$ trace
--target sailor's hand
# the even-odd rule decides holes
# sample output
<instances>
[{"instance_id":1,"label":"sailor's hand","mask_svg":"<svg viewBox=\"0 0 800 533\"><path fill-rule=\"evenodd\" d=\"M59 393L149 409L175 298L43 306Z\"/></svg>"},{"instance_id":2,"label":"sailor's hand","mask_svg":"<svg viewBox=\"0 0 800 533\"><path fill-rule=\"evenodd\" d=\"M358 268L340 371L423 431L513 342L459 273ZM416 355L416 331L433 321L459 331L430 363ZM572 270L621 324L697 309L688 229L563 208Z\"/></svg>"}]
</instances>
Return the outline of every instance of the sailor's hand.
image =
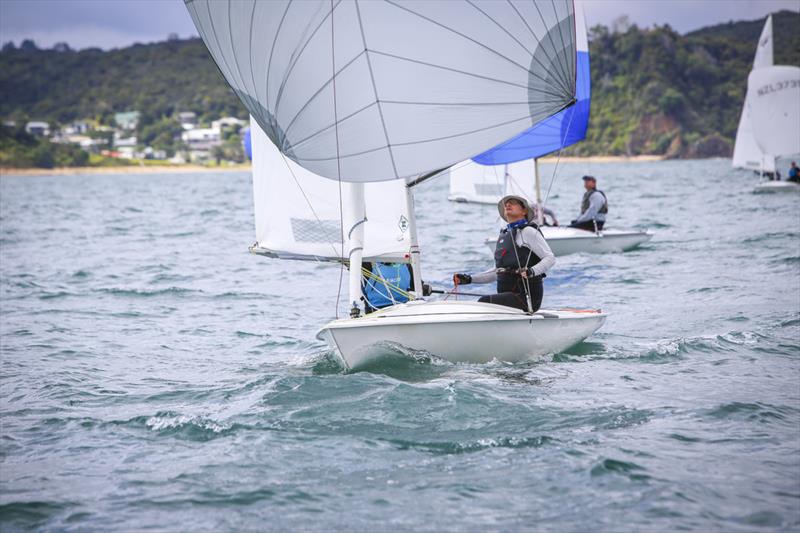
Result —
<instances>
[{"instance_id":1,"label":"sailor's hand","mask_svg":"<svg viewBox=\"0 0 800 533\"><path fill-rule=\"evenodd\" d=\"M469 274L457 273L453 277L453 281L454 285L464 285L472 283L472 278Z\"/></svg>"},{"instance_id":2,"label":"sailor's hand","mask_svg":"<svg viewBox=\"0 0 800 533\"><path fill-rule=\"evenodd\" d=\"M536 276L533 271L532 268L520 268L522 269L518 269L517 273L523 278L533 278Z\"/></svg>"}]
</instances>

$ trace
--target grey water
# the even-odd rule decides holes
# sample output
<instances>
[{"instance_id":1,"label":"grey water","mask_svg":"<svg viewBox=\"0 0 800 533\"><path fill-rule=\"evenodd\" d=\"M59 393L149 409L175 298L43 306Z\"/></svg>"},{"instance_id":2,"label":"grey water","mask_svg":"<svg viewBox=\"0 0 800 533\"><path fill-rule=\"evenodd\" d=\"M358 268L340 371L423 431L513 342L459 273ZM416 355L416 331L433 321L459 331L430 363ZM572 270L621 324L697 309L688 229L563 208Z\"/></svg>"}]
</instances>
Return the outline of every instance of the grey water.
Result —
<instances>
[{"instance_id":1,"label":"grey water","mask_svg":"<svg viewBox=\"0 0 800 533\"><path fill-rule=\"evenodd\" d=\"M6 176L0 178L0 530L350 530L755 531L800 529L800 213L797 194L753 195L754 176L730 169L730 160L639 163L542 165L546 190L555 174L549 200L563 222L574 218L580 202L582 173L593 173L610 200L609 227L649 228L656 233L651 243L624 254L561 257L545 282L544 307L602 308L611 315L602 330L569 351L523 364L454 365L432 357L395 357L358 372L346 372L314 332L335 315L340 269L333 265L268 259L247 254L254 236L249 173L146 175ZM484 240L498 228L495 207L448 203L446 182L432 179L416 191L424 278L445 289L453 272L474 272L492 266Z\"/></svg>"}]
</instances>

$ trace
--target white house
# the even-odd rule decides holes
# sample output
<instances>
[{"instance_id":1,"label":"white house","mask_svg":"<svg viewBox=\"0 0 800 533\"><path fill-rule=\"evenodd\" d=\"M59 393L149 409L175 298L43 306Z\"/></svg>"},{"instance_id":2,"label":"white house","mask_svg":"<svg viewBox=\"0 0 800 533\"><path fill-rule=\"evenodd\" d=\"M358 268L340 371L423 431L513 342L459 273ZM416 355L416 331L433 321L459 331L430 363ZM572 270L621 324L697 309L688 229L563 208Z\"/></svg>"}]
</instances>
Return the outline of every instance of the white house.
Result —
<instances>
[{"instance_id":1,"label":"white house","mask_svg":"<svg viewBox=\"0 0 800 533\"><path fill-rule=\"evenodd\" d=\"M25 131L30 134L40 136L50 136L50 128L49 123L40 121L32 121L26 123Z\"/></svg>"},{"instance_id":2,"label":"white house","mask_svg":"<svg viewBox=\"0 0 800 533\"><path fill-rule=\"evenodd\" d=\"M227 129L233 129L237 131L247 124L247 121L242 120L234 117L224 117L212 122L212 129L216 129L220 131Z\"/></svg>"}]
</instances>

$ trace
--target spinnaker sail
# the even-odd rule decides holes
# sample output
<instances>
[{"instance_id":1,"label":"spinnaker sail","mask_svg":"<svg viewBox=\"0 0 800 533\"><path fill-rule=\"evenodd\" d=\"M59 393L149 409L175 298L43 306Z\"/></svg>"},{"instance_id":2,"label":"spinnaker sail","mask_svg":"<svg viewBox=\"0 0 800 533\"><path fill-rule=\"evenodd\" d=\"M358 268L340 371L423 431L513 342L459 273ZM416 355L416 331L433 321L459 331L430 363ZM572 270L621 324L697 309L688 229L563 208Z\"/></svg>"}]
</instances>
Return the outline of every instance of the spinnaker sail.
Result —
<instances>
[{"instance_id":1,"label":"spinnaker sail","mask_svg":"<svg viewBox=\"0 0 800 533\"><path fill-rule=\"evenodd\" d=\"M336 0L281 1L231 0L186 0L186 5L203 40L228 83L272 142L288 157L318 176L356 182L377 181L412 177L455 164L519 134L569 106L575 98L576 47L574 7L572 0L498 1L466 0L430 0L425 2Z\"/></svg>"}]
</instances>

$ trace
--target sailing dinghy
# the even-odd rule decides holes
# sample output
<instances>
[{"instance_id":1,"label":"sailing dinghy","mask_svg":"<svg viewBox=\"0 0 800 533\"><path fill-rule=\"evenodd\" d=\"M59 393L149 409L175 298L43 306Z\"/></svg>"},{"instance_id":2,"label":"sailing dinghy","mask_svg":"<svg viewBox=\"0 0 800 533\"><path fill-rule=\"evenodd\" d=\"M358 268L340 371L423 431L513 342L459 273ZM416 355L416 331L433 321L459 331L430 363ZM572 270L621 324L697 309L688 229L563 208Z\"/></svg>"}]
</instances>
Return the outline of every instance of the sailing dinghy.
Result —
<instances>
[{"instance_id":1,"label":"sailing dinghy","mask_svg":"<svg viewBox=\"0 0 800 533\"><path fill-rule=\"evenodd\" d=\"M650 240L653 236L652 232L629 229L608 229L592 232L567 227L543 225L543 204L538 159L584 140L589 122L591 95L590 66L587 32L582 10L579 5L576 9L576 59L577 75L574 105L542 121L516 137L469 160L461 163L449 170L450 188L449 201L496 205L501 197L512 194L535 199L539 213L538 223L554 255L561 256L577 253L610 253L630 250ZM486 243L493 251L496 244L496 237L486 238Z\"/></svg>"},{"instance_id":2,"label":"sailing dinghy","mask_svg":"<svg viewBox=\"0 0 800 533\"><path fill-rule=\"evenodd\" d=\"M752 69L749 75L746 94L735 142L732 164L734 168L742 168L756 171L763 178L768 175L777 175L777 158L800 154L800 68L792 66L775 66L773 60L772 18L770 14L766 21L757 45ZM778 180L762 180L753 190L757 193L780 192L800 192L800 184Z\"/></svg>"},{"instance_id":3,"label":"sailing dinghy","mask_svg":"<svg viewBox=\"0 0 800 533\"><path fill-rule=\"evenodd\" d=\"M219 69L252 116L254 190L258 241L250 250L278 258L340 261L349 266L349 318L333 320L318 332L352 369L388 352L412 350L458 362L517 361L564 350L586 338L603 325L607 315L598 311L557 310L531 313L487 303L423 300L419 250L412 188L458 162L499 143L575 104L575 8L570 0L539 0L532 2L365 2L353 1L279 2L186 0L187 8ZM360 265L365 258L408 261L413 273L412 301L364 315ZM295 211L282 195L294 185L307 208ZM331 200L341 209L336 213L316 207ZM390 209L379 197L389 195L395 204ZM324 179L335 187L325 192ZM280 179L290 186L274 186Z\"/></svg>"}]
</instances>

